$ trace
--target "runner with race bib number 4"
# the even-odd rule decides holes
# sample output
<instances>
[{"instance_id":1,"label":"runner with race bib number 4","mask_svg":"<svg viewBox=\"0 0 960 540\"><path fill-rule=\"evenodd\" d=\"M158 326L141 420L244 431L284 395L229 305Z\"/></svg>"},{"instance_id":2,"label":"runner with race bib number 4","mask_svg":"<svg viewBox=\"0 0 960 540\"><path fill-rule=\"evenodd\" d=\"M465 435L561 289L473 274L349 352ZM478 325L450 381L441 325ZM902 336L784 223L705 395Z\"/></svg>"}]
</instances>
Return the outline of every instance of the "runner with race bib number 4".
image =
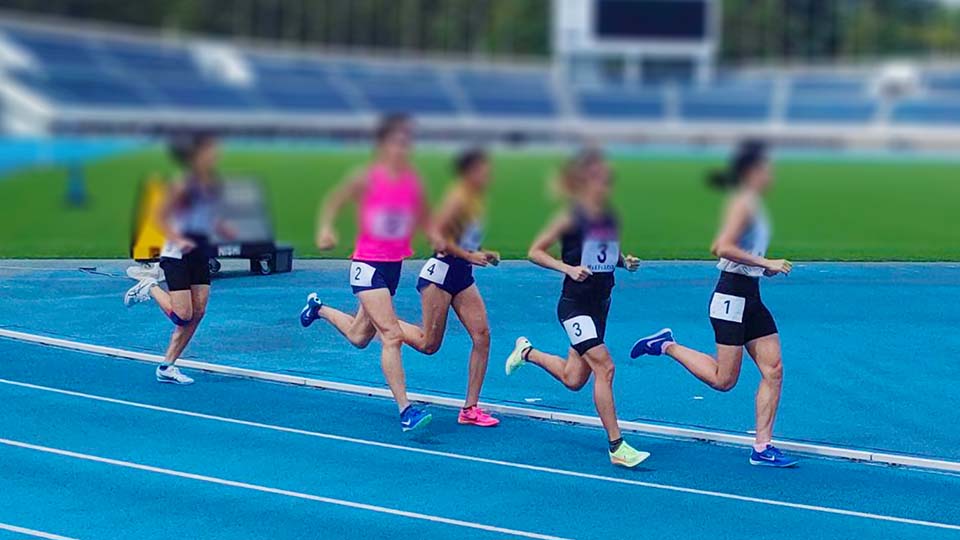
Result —
<instances>
[{"instance_id":1,"label":"runner with race bib number 4","mask_svg":"<svg viewBox=\"0 0 960 540\"><path fill-rule=\"evenodd\" d=\"M427 411L410 403L407 394L401 354L403 334L392 300L399 283L403 260L412 254L412 239L417 228L427 230L429 214L419 176L410 163L411 123L406 115L391 115L382 120L376 132L377 151L374 161L363 173L354 176L333 190L326 200L322 210L317 235L317 246L322 250L332 249L337 244L333 225L341 208L352 200L358 203L358 233L348 276L349 283L360 304L356 315L350 315L324 304L315 293L310 294L300 316L301 326L308 327L317 319L328 320L355 348L365 348L377 334L382 339L381 367L399 409L402 431L411 431L427 425L432 417Z\"/></svg>"},{"instance_id":2,"label":"runner with race bib number 4","mask_svg":"<svg viewBox=\"0 0 960 540\"><path fill-rule=\"evenodd\" d=\"M637 341L631 352L632 359L642 355L669 355L696 377L716 390L723 392L731 390L739 379L744 347L761 371L761 381L755 400L756 437L749 461L753 465L772 467L791 467L799 463L797 459L785 454L771 443L773 426L781 395L782 377L782 358L778 329L773 317L760 297L759 278L790 274L792 266L789 260L765 258L772 231L763 204L763 197L773 180L765 145L752 141L742 144L732 160L729 170L713 174L709 180L716 188L736 188L730 200L724 224L712 248L713 254L721 258L717 266L721 273L709 306L709 316L715 333L717 352L716 358L677 344L671 330L666 329Z\"/></svg>"},{"instance_id":3,"label":"runner with race bib number 4","mask_svg":"<svg viewBox=\"0 0 960 540\"><path fill-rule=\"evenodd\" d=\"M500 421L478 406L479 396L487 368L490 345L490 331L485 304L473 277L473 267L499 264L499 254L482 249L485 191L490 177L490 164L486 153L481 150L468 150L457 157L455 167L459 179L447 193L435 219L435 225L447 245L445 252L439 252L425 262L419 276L417 288L421 295L423 319L422 328L401 321L406 343L422 353L430 355L438 352L446 330L448 312L451 305L473 342L470 355L467 395L458 418L458 423L486 427L496 426Z\"/></svg>"},{"instance_id":4,"label":"runner with race bib number 4","mask_svg":"<svg viewBox=\"0 0 960 540\"><path fill-rule=\"evenodd\" d=\"M569 338L570 346L566 359L537 350L526 337L517 338L515 349L507 359L505 369L508 376L528 362L539 366L571 390L578 391L594 376L593 398L608 439L609 460L616 466L635 467L649 457L649 453L636 450L623 441L617 419L613 393L614 362L604 342L606 324L614 281L614 269L623 267L632 272L638 268L639 260L620 251L618 223L609 202L611 187L611 173L604 157L598 150L583 150L566 167L562 178L564 191L573 199L572 207L555 218L535 240L529 251L530 259L536 264L565 274L562 293L557 309L558 318ZM552 256L548 249L558 241L561 245L561 260Z\"/></svg>"}]
</instances>

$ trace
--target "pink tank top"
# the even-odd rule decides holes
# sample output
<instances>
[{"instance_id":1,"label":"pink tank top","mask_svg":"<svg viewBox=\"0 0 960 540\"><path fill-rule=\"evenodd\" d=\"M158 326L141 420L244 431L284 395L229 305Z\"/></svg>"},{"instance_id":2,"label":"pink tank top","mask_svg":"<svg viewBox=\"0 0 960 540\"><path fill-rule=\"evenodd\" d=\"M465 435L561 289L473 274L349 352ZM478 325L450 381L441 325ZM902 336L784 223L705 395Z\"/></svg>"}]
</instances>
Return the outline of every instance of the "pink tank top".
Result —
<instances>
[{"instance_id":1,"label":"pink tank top","mask_svg":"<svg viewBox=\"0 0 960 540\"><path fill-rule=\"evenodd\" d=\"M358 233L352 258L356 260L382 262L396 262L413 255L412 242L422 202L422 189L418 175L412 169L402 172L395 176L383 165L373 165L367 170L368 182L358 207Z\"/></svg>"}]
</instances>

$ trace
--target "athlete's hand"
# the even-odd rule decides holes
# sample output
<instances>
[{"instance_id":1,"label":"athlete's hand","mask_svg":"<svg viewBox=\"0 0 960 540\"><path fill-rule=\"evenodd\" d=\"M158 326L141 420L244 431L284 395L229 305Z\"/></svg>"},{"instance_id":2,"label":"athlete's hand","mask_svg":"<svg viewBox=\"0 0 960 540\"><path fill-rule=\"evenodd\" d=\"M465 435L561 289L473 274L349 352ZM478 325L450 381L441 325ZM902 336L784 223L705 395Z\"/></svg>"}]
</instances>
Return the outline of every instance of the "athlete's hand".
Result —
<instances>
[{"instance_id":1,"label":"athlete's hand","mask_svg":"<svg viewBox=\"0 0 960 540\"><path fill-rule=\"evenodd\" d=\"M317 233L315 241L317 248L322 251L333 249L337 244L337 238L335 232L329 228L325 227Z\"/></svg>"},{"instance_id":2,"label":"athlete's hand","mask_svg":"<svg viewBox=\"0 0 960 540\"><path fill-rule=\"evenodd\" d=\"M196 246L195 242L187 238L180 238L174 241L175 246L184 254L191 252Z\"/></svg>"},{"instance_id":3,"label":"athlete's hand","mask_svg":"<svg viewBox=\"0 0 960 540\"><path fill-rule=\"evenodd\" d=\"M791 272L793 264L789 260L783 259L779 259L777 260L768 260L765 266L764 276L771 277L780 274L788 275Z\"/></svg>"},{"instance_id":4,"label":"athlete's hand","mask_svg":"<svg viewBox=\"0 0 960 540\"><path fill-rule=\"evenodd\" d=\"M624 255L623 257L624 265L625 269L630 272L635 272L639 269L640 263L640 259L632 255Z\"/></svg>"},{"instance_id":5,"label":"athlete's hand","mask_svg":"<svg viewBox=\"0 0 960 540\"><path fill-rule=\"evenodd\" d=\"M486 267L488 265L488 261L485 252L475 251L477 252L469 252L466 254L466 258L471 264L482 267Z\"/></svg>"},{"instance_id":6,"label":"athlete's hand","mask_svg":"<svg viewBox=\"0 0 960 540\"><path fill-rule=\"evenodd\" d=\"M565 274L575 281L578 282L583 282L589 277L593 275L593 272L586 267L582 266L570 266L565 272Z\"/></svg>"},{"instance_id":7,"label":"athlete's hand","mask_svg":"<svg viewBox=\"0 0 960 540\"><path fill-rule=\"evenodd\" d=\"M500 254L495 251L483 251L484 254L488 263L493 266L498 266L501 260Z\"/></svg>"}]
</instances>

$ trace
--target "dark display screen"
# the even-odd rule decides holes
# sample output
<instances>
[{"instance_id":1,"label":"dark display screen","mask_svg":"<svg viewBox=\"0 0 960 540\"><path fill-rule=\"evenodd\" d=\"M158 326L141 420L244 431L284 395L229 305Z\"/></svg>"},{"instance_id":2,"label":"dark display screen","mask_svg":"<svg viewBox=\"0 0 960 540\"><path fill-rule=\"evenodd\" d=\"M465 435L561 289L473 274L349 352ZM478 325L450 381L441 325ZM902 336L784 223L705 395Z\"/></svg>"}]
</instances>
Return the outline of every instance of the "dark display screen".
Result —
<instances>
[{"instance_id":1,"label":"dark display screen","mask_svg":"<svg viewBox=\"0 0 960 540\"><path fill-rule=\"evenodd\" d=\"M701 40L707 36L707 12L709 8L706 0L596 0L595 31L598 39L652 39Z\"/></svg>"}]
</instances>

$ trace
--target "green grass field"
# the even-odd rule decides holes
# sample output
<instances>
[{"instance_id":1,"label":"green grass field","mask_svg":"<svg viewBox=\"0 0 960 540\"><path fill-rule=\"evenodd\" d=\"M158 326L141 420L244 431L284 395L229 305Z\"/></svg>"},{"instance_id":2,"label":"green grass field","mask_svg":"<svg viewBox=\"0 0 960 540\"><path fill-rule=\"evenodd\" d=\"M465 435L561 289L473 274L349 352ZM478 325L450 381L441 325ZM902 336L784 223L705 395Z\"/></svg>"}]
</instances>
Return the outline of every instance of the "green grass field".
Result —
<instances>
[{"instance_id":1,"label":"green grass field","mask_svg":"<svg viewBox=\"0 0 960 540\"><path fill-rule=\"evenodd\" d=\"M768 204L776 227L770 254L800 260L960 260L960 165L948 162L784 159L777 163L778 182ZM66 171L54 168L19 171L0 179L0 258L127 258L137 182L152 172L170 173L173 168L161 150L147 150L94 162L85 167L90 203L83 209L65 207ZM720 163L702 158L616 158L616 199L624 226L623 247L644 259L706 259L719 214L722 196L704 187L703 172ZM293 244L299 257L321 256L312 244L316 208L325 190L367 157L364 151L226 149L222 169L228 175L260 178L266 185L275 217L278 241ZM530 240L558 203L548 198L548 179L563 157L558 154L507 152L496 155L494 184L491 188L488 245L508 258L523 258ZM417 163L427 180L431 199L438 199L450 178L448 154L431 151L418 154ZM339 227L342 246L325 256L341 258L348 255L353 233L353 211L345 213ZM418 244L418 256L427 254L423 243Z\"/></svg>"}]
</instances>

